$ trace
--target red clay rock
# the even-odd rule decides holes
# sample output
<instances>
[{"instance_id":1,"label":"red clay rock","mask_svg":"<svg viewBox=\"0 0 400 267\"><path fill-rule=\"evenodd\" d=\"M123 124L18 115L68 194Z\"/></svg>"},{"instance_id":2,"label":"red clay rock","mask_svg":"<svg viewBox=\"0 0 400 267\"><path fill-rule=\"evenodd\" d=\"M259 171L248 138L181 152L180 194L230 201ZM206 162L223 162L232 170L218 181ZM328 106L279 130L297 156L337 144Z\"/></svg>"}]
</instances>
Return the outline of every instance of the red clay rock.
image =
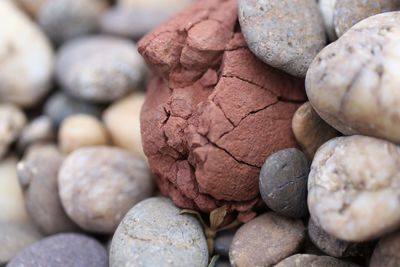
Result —
<instances>
[{"instance_id":1,"label":"red clay rock","mask_svg":"<svg viewBox=\"0 0 400 267\"><path fill-rule=\"evenodd\" d=\"M219 206L227 204L231 210L235 210L247 220L252 208L259 200L258 177L263 162L271 154L282 149L296 146L291 127L292 116L301 103L306 100L302 80L290 76L264 64L253 55L247 47L237 22L237 9L235 0L202 0L190 7L165 24L143 38L139 43L139 51L152 69L154 75L148 87L148 96L141 113L142 137L145 152L163 194L170 196L178 206L208 212Z\"/></svg>"}]
</instances>

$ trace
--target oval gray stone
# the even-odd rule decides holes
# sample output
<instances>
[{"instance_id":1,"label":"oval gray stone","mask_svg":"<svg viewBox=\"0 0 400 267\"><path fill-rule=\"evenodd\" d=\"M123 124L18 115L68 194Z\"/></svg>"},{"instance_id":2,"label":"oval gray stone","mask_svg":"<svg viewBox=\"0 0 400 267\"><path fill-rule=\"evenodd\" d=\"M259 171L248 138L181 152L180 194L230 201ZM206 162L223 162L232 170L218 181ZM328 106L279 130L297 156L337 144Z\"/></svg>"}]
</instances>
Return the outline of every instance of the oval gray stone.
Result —
<instances>
[{"instance_id":1,"label":"oval gray stone","mask_svg":"<svg viewBox=\"0 0 400 267\"><path fill-rule=\"evenodd\" d=\"M261 169L259 182L260 192L264 201L272 210L281 215L294 218L302 218L308 214L307 201L307 182L310 165L306 155L301 151L295 148L290 148L279 151L268 157Z\"/></svg>"},{"instance_id":2,"label":"oval gray stone","mask_svg":"<svg viewBox=\"0 0 400 267\"><path fill-rule=\"evenodd\" d=\"M172 204L171 200L161 197L153 197L145 200L134 206L127 214L117 229L114 235L111 246L110 255L110 267L117 267L123 266L130 267L145 267L149 266L166 267L203 267L208 265L208 255L207 244L202 227L198 221L192 216L179 214L180 210Z\"/></svg>"},{"instance_id":3,"label":"oval gray stone","mask_svg":"<svg viewBox=\"0 0 400 267\"><path fill-rule=\"evenodd\" d=\"M319 9L318 3L314 0L271 0L267 1L261 0L239 0L239 20L243 34L251 51L259 58L267 64L299 77L305 77L308 68L314 58L325 45L326 41L325 29L323 19Z\"/></svg>"}]
</instances>

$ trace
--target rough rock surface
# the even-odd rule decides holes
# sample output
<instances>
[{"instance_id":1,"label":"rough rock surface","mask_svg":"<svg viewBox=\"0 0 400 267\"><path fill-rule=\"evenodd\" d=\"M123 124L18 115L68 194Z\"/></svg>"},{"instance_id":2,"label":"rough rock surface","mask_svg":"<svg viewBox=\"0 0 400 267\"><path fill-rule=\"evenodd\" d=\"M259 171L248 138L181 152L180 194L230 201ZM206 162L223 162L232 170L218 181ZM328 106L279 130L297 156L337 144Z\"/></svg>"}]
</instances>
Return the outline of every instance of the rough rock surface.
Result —
<instances>
[{"instance_id":1,"label":"rough rock surface","mask_svg":"<svg viewBox=\"0 0 400 267\"><path fill-rule=\"evenodd\" d=\"M324 256L320 256L305 254L297 254L287 258L276 265L274 266L277 267L311 267L309 266L316 267L328 267L326 266L333 267L357 267L357 265L352 263L342 261L332 257Z\"/></svg>"},{"instance_id":2,"label":"rough rock surface","mask_svg":"<svg viewBox=\"0 0 400 267\"><path fill-rule=\"evenodd\" d=\"M162 267L206 267L208 263L208 255L207 244L201 224L192 215L181 215L179 209L168 199L161 197L156 197L144 200L133 207L126 215L116 231L113 238L110 251L110 267L132 266L139 267L157 266Z\"/></svg>"},{"instance_id":3,"label":"rough rock surface","mask_svg":"<svg viewBox=\"0 0 400 267\"><path fill-rule=\"evenodd\" d=\"M396 211L400 210L400 148L394 144L380 139L356 135L348 137L338 137L327 142L318 150L313 161L308 181L308 205L312 219L325 231L337 238L348 241L359 242L373 239L379 237L396 229L400 226L400 214Z\"/></svg>"},{"instance_id":4,"label":"rough rock surface","mask_svg":"<svg viewBox=\"0 0 400 267\"><path fill-rule=\"evenodd\" d=\"M398 50L400 39L400 12L391 12L373 16L358 23L349 30L338 40L322 50L311 65L306 78L306 90L311 104L317 113L329 124L346 135L359 134L373 136L400 143L400 110L398 106L400 99L399 87L400 81L398 71L400 67L400 54Z\"/></svg>"},{"instance_id":5,"label":"rough rock surface","mask_svg":"<svg viewBox=\"0 0 400 267\"><path fill-rule=\"evenodd\" d=\"M141 130L144 149L153 172L157 175L160 188L165 195L169 195L178 206L209 212L218 206L226 204L232 209L241 212L248 211L259 200L258 177L262 165L266 157L281 149L296 146L291 127L291 117L301 102L305 100L302 81L270 67L260 61L249 51L237 25L237 3L233 0L204 0L192 6L144 38L139 43L139 50L153 70L155 75L148 86L148 96L141 112Z\"/></svg>"},{"instance_id":6,"label":"rough rock surface","mask_svg":"<svg viewBox=\"0 0 400 267\"><path fill-rule=\"evenodd\" d=\"M378 267L382 266L389 267L395 267L400 266L400 259L399 255L400 245L400 232L395 232L397 233L390 234L379 241L373 253L370 263L369 267Z\"/></svg>"}]
</instances>

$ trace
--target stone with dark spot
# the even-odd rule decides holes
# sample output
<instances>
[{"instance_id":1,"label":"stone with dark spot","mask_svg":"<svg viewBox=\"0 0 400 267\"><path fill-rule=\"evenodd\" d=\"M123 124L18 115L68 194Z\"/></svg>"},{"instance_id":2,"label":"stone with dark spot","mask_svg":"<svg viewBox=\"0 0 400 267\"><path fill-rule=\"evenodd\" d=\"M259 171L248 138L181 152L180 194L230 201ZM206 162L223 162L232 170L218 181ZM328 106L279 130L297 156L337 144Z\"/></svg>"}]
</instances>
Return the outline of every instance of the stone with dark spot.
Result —
<instances>
[{"instance_id":1,"label":"stone with dark spot","mask_svg":"<svg viewBox=\"0 0 400 267\"><path fill-rule=\"evenodd\" d=\"M240 213L249 211L259 200L258 177L263 162L267 156L282 149L296 146L291 127L291 119L296 109L305 99L302 80L297 79L264 64L249 51L242 35L237 27L237 3L233 0L205 0L197 3L139 41L139 51L153 70L154 76L148 87L148 95L141 114L141 129L144 151L148 158L150 166L158 178L158 183L163 194L170 196L178 206L209 212L219 206L227 205L230 210L236 210Z\"/></svg>"},{"instance_id":2,"label":"stone with dark spot","mask_svg":"<svg viewBox=\"0 0 400 267\"><path fill-rule=\"evenodd\" d=\"M338 259L332 257L326 256L320 256L305 254L297 254L290 257L289 257L275 265L275 267L311 267L309 266L316 267L328 267L326 266L333 267L357 267L357 265L349 262L342 261Z\"/></svg>"},{"instance_id":3,"label":"stone with dark spot","mask_svg":"<svg viewBox=\"0 0 400 267\"><path fill-rule=\"evenodd\" d=\"M275 153L267 158L261 170L259 179L261 196L267 205L278 214L294 218L300 218L304 217L308 214L307 203L307 182L310 164L305 154L296 148L289 148Z\"/></svg>"},{"instance_id":4,"label":"stone with dark spot","mask_svg":"<svg viewBox=\"0 0 400 267\"><path fill-rule=\"evenodd\" d=\"M201 224L191 215L181 215L179 209L168 199L161 197L155 197L144 200L133 207L127 214L115 232L112 242L110 252L110 267L132 266L139 267L157 266L168 267L206 267L208 264L208 255L207 244Z\"/></svg>"},{"instance_id":5,"label":"stone with dark spot","mask_svg":"<svg viewBox=\"0 0 400 267\"><path fill-rule=\"evenodd\" d=\"M225 258L229 258L229 248L232 242L235 232L231 231L225 231L217 234L217 236L214 241L214 252L215 254L219 254L220 256Z\"/></svg>"},{"instance_id":6,"label":"stone with dark spot","mask_svg":"<svg viewBox=\"0 0 400 267\"><path fill-rule=\"evenodd\" d=\"M71 266L100 267L108 267L108 256L105 248L96 240L85 235L68 233L70 234L59 234L51 236L35 243L21 252L9 262L8 267L19 267L23 266L27 267L42 266L60 267Z\"/></svg>"}]
</instances>

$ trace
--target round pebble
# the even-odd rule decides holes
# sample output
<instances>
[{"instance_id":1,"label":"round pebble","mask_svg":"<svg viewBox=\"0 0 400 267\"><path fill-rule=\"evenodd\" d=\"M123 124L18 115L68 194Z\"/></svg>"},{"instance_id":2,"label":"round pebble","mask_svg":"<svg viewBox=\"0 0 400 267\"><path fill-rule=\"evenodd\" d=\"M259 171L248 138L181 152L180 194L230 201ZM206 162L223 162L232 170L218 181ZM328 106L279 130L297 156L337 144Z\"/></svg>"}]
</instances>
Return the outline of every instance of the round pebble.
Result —
<instances>
[{"instance_id":1,"label":"round pebble","mask_svg":"<svg viewBox=\"0 0 400 267\"><path fill-rule=\"evenodd\" d=\"M141 267L153 266L174 267L206 267L208 264L208 255L207 244L202 227L195 217L190 215L180 215L180 210L168 199L161 197L155 197L143 201L134 206L125 217L116 231L113 238L110 253L110 267L130 266Z\"/></svg>"},{"instance_id":2,"label":"round pebble","mask_svg":"<svg viewBox=\"0 0 400 267\"><path fill-rule=\"evenodd\" d=\"M38 103L48 92L50 88L50 81L52 77L54 61L54 57L52 48L46 37L36 25L19 9L15 5L12 0L2 0L0 3L0 15L1 19L0 28L0 98L1 102L10 102L18 105L22 107L30 107Z\"/></svg>"},{"instance_id":3,"label":"round pebble","mask_svg":"<svg viewBox=\"0 0 400 267\"><path fill-rule=\"evenodd\" d=\"M369 267L379 267L383 266L388 267L395 267L400 266L400 258L399 254L400 246L400 232L395 232L381 239L378 243L373 253L371 258Z\"/></svg>"},{"instance_id":4,"label":"round pebble","mask_svg":"<svg viewBox=\"0 0 400 267\"><path fill-rule=\"evenodd\" d=\"M86 114L94 116L98 118L101 116L101 109L95 105L75 98L63 93L56 93L49 98L45 104L44 108L44 112L47 116L51 118L54 124L60 125L64 119L70 116L77 114Z\"/></svg>"},{"instance_id":5,"label":"round pebble","mask_svg":"<svg viewBox=\"0 0 400 267\"><path fill-rule=\"evenodd\" d=\"M320 256L305 254L297 254L287 258L276 265L274 266L277 267L311 267L309 266L316 267L328 267L326 266L333 267L357 267L357 265L349 262L342 261L332 257L324 256Z\"/></svg>"},{"instance_id":6,"label":"round pebble","mask_svg":"<svg viewBox=\"0 0 400 267\"><path fill-rule=\"evenodd\" d=\"M269 65L299 77L305 77L308 68L314 58L325 45L326 41L324 23L318 7L318 3L314 0L271 0L267 1L249 0L239 0L239 20L242 31L251 51L259 58Z\"/></svg>"},{"instance_id":7,"label":"round pebble","mask_svg":"<svg viewBox=\"0 0 400 267\"><path fill-rule=\"evenodd\" d=\"M29 218L26 211L22 189L21 188L17 176L17 159L11 155L10 157L0 160L0 222L7 223L27 222Z\"/></svg>"},{"instance_id":8,"label":"round pebble","mask_svg":"<svg viewBox=\"0 0 400 267\"><path fill-rule=\"evenodd\" d=\"M312 159L319 147L329 140L341 134L338 132L319 117L308 101L301 106L299 108L295 113L292 120L292 127L294 135L301 148L305 152L309 159Z\"/></svg>"},{"instance_id":9,"label":"round pebble","mask_svg":"<svg viewBox=\"0 0 400 267\"><path fill-rule=\"evenodd\" d=\"M299 220L295 220L283 217L271 212L262 215L245 224L236 232L230 248L229 256L232 266L238 267L259 266L272 266L289 256L299 251L301 244L304 240L305 236L305 229L303 223Z\"/></svg>"},{"instance_id":10,"label":"round pebble","mask_svg":"<svg viewBox=\"0 0 400 267\"><path fill-rule=\"evenodd\" d=\"M82 228L88 231L102 233L113 233L124 216L132 206L151 195L153 191L153 182L147 166L145 162L124 150L118 148L108 147L93 147L89 148L83 148L76 150L67 157L64 161L59 172L58 183L60 196L63 206L70 218Z\"/></svg>"},{"instance_id":11,"label":"round pebble","mask_svg":"<svg viewBox=\"0 0 400 267\"><path fill-rule=\"evenodd\" d=\"M360 21L373 15L385 12L399 10L400 8L400 2L397 0L365 0L361 1L347 0L340 0L335 2L333 18L335 31L337 36L341 36L349 29L354 25Z\"/></svg>"},{"instance_id":12,"label":"round pebble","mask_svg":"<svg viewBox=\"0 0 400 267\"><path fill-rule=\"evenodd\" d=\"M30 15L35 18L37 17L40 10L45 2L49 0L15 0L16 3L22 8Z\"/></svg>"},{"instance_id":13,"label":"round pebble","mask_svg":"<svg viewBox=\"0 0 400 267\"><path fill-rule=\"evenodd\" d=\"M48 0L41 7L37 20L40 25L53 42L60 44L69 39L93 32L97 29L101 17L107 8L108 4L108 0Z\"/></svg>"},{"instance_id":14,"label":"round pebble","mask_svg":"<svg viewBox=\"0 0 400 267\"><path fill-rule=\"evenodd\" d=\"M58 172L64 158L55 145L36 145L28 149L22 161L18 163L17 173L21 185L24 191L26 207L29 215L43 233L49 235L57 233L78 230L78 228L66 215L61 203L58 192L57 178Z\"/></svg>"},{"instance_id":15,"label":"round pebble","mask_svg":"<svg viewBox=\"0 0 400 267\"><path fill-rule=\"evenodd\" d=\"M333 17L336 0L319 0L319 7L324 21L326 32L328 36L330 41L333 41L337 39L337 38L335 30Z\"/></svg>"},{"instance_id":16,"label":"round pebble","mask_svg":"<svg viewBox=\"0 0 400 267\"><path fill-rule=\"evenodd\" d=\"M229 258L229 249L231 245L235 232L231 231L224 231L218 233L214 241L214 253L219 255L224 258Z\"/></svg>"},{"instance_id":17,"label":"round pebble","mask_svg":"<svg viewBox=\"0 0 400 267\"><path fill-rule=\"evenodd\" d=\"M58 135L59 143L62 152L69 153L75 150L80 148L93 146L100 145L106 145L109 143L109 139L108 134L103 124L99 120L92 116L84 114L80 114L71 116L62 122Z\"/></svg>"},{"instance_id":18,"label":"round pebble","mask_svg":"<svg viewBox=\"0 0 400 267\"><path fill-rule=\"evenodd\" d=\"M143 60L138 53L135 44L126 39L102 35L97 35L75 39L67 43L61 47L58 53L56 73L59 81L65 90L72 95L83 100L94 102L110 102L122 97L130 92L134 91L138 86L143 77L144 71L144 65Z\"/></svg>"},{"instance_id":19,"label":"round pebble","mask_svg":"<svg viewBox=\"0 0 400 267\"><path fill-rule=\"evenodd\" d=\"M30 146L35 144L52 142L55 138L54 126L52 120L47 116L43 115L30 121L29 124L24 127L21 132L20 136L18 140L17 146L20 151L23 151Z\"/></svg>"},{"instance_id":20,"label":"round pebble","mask_svg":"<svg viewBox=\"0 0 400 267\"><path fill-rule=\"evenodd\" d=\"M22 110L15 106L11 104L0 104L0 160L8 151L9 147L19 136L22 130L27 123L27 119L25 115Z\"/></svg>"},{"instance_id":21,"label":"round pebble","mask_svg":"<svg viewBox=\"0 0 400 267\"><path fill-rule=\"evenodd\" d=\"M336 238L327 233L322 229L310 218L308 225L308 233L311 240L316 247L325 253L330 256L337 257L347 257L364 256L365 252L366 244L364 243L357 243L344 241Z\"/></svg>"},{"instance_id":22,"label":"round pebble","mask_svg":"<svg viewBox=\"0 0 400 267\"><path fill-rule=\"evenodd\" d=\"M289 148L277 152L268 157L263 165L260 173L259 184L260 191L262 198L269 208L270 208L278 214L293 218L300 218L304 217L308 214L307 203L307 181L310 164L305 154L296 148Z\"/></svg>"},{"instance_id":23,"label":"round pebble","mask_svg":"<svg viewBox=\"0 0 400 267\"><path fill-rule=\"evenodd\" d=\"M145 157L142 146L140 128L140 112L145 99L145 94L141 92L137 92L114 103L108 108L107 108L103 114L103 120L111 137L114 145L131 151L145 159Z\"/></svg>"},{"instance_id":24,"label":"round pebble","mask_svg":"<svg viewBox=\"0 0 400 267\"><path fill-rule=\"evenodd\" d=\"M373 239L400 227L400 214L397 212L400 208L400 148L389 142L369 137L357 136L339 137L327 142L318 150L312 164L308 182L308 206L313 220L325 231L337 238L348 241L359 242Z\"/></svg>"},{"instance_id":25,"label":"round pebble","mask_svg":"<svg viewBox=\"0 0 400 267\"><path fill-rule=\"evenodd\" d=\"M306 79L306 90L311 104L320 117L332 126L344 134L348 135L359 134L377 137L398 143L400 143L400 124L398 104L400 100L400 96L397 92L400 82L398 71L400 67L400 55L398 51L398 44L400 40L400 12L391 12L373 16L355 25L336 42L326 47L316 58L310 67Z\"/></svg>"},{"instance_id":26,"label":"round pebble","mask_svg":"<svg viewBox=\"0 0 400 267\"><path fill-rule=\"evenodd\" d=\"M90 237L84 235L68 233L69 234L57 234L37 242L25 249L10 261L7 267L33 267L40 266L63 267L67 266L86 267L108 267L108 256L104 247L96 240Z\"/></svg>"},{"instance_id":27,"label":"round pebble","mask_svg":"<svg viewBox=\"0 0 400 267\"><path fill-rule=\"evenodd\" d=\"M22 250L41 239L41 235L35 227L30 224L24 223L6 223L0 222L0 266L4 266L2 265L5 264Z\"/></svg>"}]
</instances>

